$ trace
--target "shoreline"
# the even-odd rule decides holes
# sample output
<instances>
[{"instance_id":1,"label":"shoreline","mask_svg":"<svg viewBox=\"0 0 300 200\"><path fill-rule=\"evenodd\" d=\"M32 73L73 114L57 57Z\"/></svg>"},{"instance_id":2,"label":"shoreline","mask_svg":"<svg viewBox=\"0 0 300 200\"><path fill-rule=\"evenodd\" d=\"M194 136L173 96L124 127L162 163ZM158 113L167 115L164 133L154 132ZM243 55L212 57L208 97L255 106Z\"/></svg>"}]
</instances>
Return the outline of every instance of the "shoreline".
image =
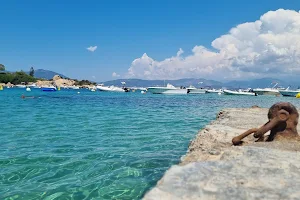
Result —
<instances>
[{"instance_id":1,"label":"shoreline","mask_svg":"<svg viewBox=\"0 0 300 200\"><path fill-rule=\"evenodd\" d=\"M300 176L298 172L300 171L300 142L289 141L281 142L254 142L254 138L250 136L244 139L245 143L243 146L233 146L231 140L236 136L251 128L259 127L268 121L267 115L268 109L264 108L226 108L219 112L216 119L212 121L197 133L195 137L189 145L187 152L181 159L180 163L169 168L158 182L156 186L146 193L144 197L145 200L164 199L271 199L292 199L300 196L298 189L300 186ZM274 181L279 183L274 187ZM289 189L285 189L288 185Z\"/></svg>"}]
</instances>

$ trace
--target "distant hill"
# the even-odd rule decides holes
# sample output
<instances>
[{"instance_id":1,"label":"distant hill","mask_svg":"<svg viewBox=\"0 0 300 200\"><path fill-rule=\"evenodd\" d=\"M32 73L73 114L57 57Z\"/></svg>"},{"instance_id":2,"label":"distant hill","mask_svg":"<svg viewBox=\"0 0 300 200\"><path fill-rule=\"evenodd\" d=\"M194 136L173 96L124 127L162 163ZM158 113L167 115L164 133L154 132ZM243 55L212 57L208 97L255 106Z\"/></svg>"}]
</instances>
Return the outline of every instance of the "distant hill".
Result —
<instances>
[{"instance_id":1,"label":"distant hill","mask_svg":"<svg viewBox=\"0 0 300 200\"><path fill-rule=\"evenodd\" d=\"M193 85L196 87L213 87L217 88L222 87L223 83L216 81L212 80L208 80L200 78L201 79L185 78L187 79L171 80L152 80L132 79L120 79L109 81L103 82L103 84L108 86L111 85L120 86L122 82L126 82L126 86L131 87L135 87L133 86L140 87L159 86L163 86L169 83L175 86L186 86Z\"/></svg>"},{"instance_id":2,"label":"distant hill","mask_svg":"<svg viewBox=\"0 0 300 200\"><path fill-rule=\"evenodd\" d=\"M58 75L62 77L63 78L69 78L67 77L66 76L59 73L48 70L41 69L37 69L36 71L35 69L34 77L39 78L47 79L51 79L56 75Z\"/></svg>"},{"instance_id":3,"label":"distant hill","mask_svg":"<svg viewBox=\"0 0 300 200\"><path fill-rule=\"evenodd\" d=\"M300 85L300 81L298 82L287 80L282 80L275 78L268 77L270 78L264 78L248 80L238 80L223 82L213 80L209 80L202 78L194 79L196 78L187 78L175 80L154 80L132 79L120 79L102 82L100 82L107 86L113 85L118 86L122 86L121 82L126 82L126 86L131 87L141 87L160 86L164 86L168 83L178 87L183 86L187 87L192 85L198 88L202 87L205 88L231 88L235 89L242 88L258 88L273 87L275 83L280 83L277 85L285 88L291 86L291 88L298 88ZM36 78L52 79L54 75L58 75L64 78L69 78L64 75L59 73L48 70L41 69L37 69L34 74Z\"/></svg>"}]
</instances>

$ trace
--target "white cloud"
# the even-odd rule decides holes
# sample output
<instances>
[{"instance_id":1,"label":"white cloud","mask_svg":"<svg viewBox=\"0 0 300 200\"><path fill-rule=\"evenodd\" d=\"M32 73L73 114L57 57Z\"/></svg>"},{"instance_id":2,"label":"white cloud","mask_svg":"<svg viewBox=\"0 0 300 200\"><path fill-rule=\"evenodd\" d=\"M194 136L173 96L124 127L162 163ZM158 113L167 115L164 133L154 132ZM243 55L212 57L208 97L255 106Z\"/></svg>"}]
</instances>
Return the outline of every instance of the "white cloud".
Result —
<instances>
[{"instance_id":1,"label":"white cloud","mask_svg":"<svg viewBox=\"0 0 300 200\"><path fill-rule=\"evenodd\" d=\"M275 11L270 11L261 16L258 21L244 23L232 28L227 34L215 39L211 44L213 51L203 46L195 46L192 50L192 54L186 56L182 56L183 50L180 48L176 56L159 61L155 60L144 53L142 57L135 59L128 70L127 76L131 77L153 79L174 79L188 77L206 77L218 79L248 78L270 76L281 76L300 75L300 13L292 10L286 10L280 9Z\"/></svg>"},{"instance_id":2,"label":"white cloud","mask_svg":"<svg viewBox=\"0 0 300 200\"><path fill-rule=\"evenodd\" d=\"M86 49L91 52L92 52L96 51L97 47L98 46L91 46Z\"/></svg>"},{"instance_id":3,"label":"white cloud","mask_svg":"<svg viewBox=\"0 0 300 200\"><path fill-rule=\"evenodd\" d=\"M115 72L113 72L112 75L112 77L120 77L120 75Z\"/></svg>"},{"instance_id":4,"label":"white cloud","mask_svg":"<svg viewBox=\"0 0 300 200\"><path fill-rule=\"evenodd\" d=\"M177 53L177 57L178 57L184 53L184 51L180 48L178 52Z\"/></svg>"}]
</instances>

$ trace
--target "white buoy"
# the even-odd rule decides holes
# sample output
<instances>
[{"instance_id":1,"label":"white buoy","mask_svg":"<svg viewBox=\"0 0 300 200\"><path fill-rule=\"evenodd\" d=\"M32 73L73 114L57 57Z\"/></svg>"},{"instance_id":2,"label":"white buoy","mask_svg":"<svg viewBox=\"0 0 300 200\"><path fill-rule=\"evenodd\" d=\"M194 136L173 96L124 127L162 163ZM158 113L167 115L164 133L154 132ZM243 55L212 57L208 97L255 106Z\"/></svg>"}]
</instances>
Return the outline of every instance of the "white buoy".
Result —
<instances>
[{"instance_id":1,"label":"white buoy","mask_svg":"<svg viewBox=\"0 0 300 200\"><path fill-rule=\"evenodd\" d=\"M28 86L26 89L27 92L30 92L31 90Z\"/></svg>"},{"instance_id":2,"label":"white buoy","mask_svg":"<svg viewBox=\"0 0 300 200\"><path fill-rule=\"evenodd\" d=\"M80 92L76 92L79 94L80 94Z\"/></svg>"},{"instance_id":3,"label":"white buoy","mask_svg":"<svg viewBox=\"0 0 300 200\"><path fill-rule=\"evenodd\" d=\"M146 92L145 91L141 91L141 94L145 94Z\"/></svg>"},{"instance_id":4,"label":"white buoy","mask_svg":"<svg viewBox=\"0 0 300 200\"><path fill-rule=\"evenodd\" d=\"M221 95L221 92L218 92L218 95Z\"/></svg>"}]
</instances>

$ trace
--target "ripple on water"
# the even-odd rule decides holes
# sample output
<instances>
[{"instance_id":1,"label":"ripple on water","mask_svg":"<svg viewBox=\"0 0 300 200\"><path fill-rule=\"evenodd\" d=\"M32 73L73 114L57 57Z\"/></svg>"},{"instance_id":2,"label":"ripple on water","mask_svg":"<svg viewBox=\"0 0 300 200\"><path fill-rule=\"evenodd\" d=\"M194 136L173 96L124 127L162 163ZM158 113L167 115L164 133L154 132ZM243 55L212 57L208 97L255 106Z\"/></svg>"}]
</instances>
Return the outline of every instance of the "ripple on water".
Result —
<instances>
[{"instance_id":1,"label":"ripple on water","mask_svg":"<svg viewBox=\"0 0 300 200\"><path fill-rule=\"evenodd\" d=\"M79 96L76 91L69 90L52 93L43 93L38 90L33 90L30 94L42 98L21 100L20 95L25 91L18 89L0 91L1 110L0 114L2 141L0 148L0 199L81 199L140 199L145 192L156 184L163 174L171 165L179 162L182 155L186 152L189 141L194 137L198 130L215 117L219 109L226 107L249 107L255 104L264 107L269 107L275 102L285 100L290 101L298 107L300 102L293 98L257 97L250 98L212 95L174 96L152 95L142 95L137 93L125 94L94 93L82 90Z\"/></svg>"}]
</instances>

